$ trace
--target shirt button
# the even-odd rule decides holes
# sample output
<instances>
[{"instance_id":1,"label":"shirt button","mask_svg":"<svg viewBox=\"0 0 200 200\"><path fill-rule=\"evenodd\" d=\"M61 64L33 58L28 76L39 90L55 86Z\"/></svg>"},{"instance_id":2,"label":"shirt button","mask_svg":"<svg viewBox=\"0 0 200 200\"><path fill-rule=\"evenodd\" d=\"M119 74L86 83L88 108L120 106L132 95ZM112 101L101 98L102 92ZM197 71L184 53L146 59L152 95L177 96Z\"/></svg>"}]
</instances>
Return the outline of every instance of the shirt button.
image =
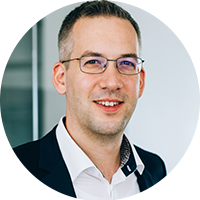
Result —
<instances>
[{"instance_id":1,"label":"shirt button","mask_svg":"<svg viewBox=\"0 0 200 200\"><path fill-rule=\"evenodd\" d=\"M131 171L131 167L130 169L129 165L127 165L127 168L130 173Z\"/></svg>"}]
</instances>

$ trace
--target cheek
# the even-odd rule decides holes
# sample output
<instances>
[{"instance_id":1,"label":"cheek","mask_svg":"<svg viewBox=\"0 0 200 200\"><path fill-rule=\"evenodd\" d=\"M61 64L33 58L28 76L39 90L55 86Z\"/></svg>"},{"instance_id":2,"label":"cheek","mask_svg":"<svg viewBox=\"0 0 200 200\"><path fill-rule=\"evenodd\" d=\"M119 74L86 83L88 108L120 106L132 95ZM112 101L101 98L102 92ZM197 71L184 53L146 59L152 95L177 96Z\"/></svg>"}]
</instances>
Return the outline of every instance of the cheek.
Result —
<instances>
[{"instance_id":1,"label":"cheek","mask_svg":"<svg viewBox=\"0 0 200 200\"><path fill-rule=\"evenodd\" d=\"M83 98L89 98L89 96L92 91L94 87L94 82L95 78L90 75L82 73L83 72L72 71L72 72L67 74L66 79L67 95L72 95L77 98L82 98L83 101Z\"/></svg>"},{"instance_id":2,"label":"cheek","mask_svg":"<svg viewBox=\"0 0 200 200\"><path fill-rule=\"evenodd\" d=\"M130 98L133 99L138 98L139 94L140 86L139 88L140 84L139 85L140 81L138 77L137 79L135 79L127 80L125 85L126 87L126 91Z\"/></svg>"},{"instance_id":3,"label":"cheek","mask_svg":"<svg viewBox=\"0 0 200 200\"><path fill-rule=\"evenodd\" d=\"M79 86L80 92L81 94L82 92L82 96L86 99L89 100L93 99L92 98L93 93L95 93L98 91L95 88L97 80L96 82L95 79L93 75L87 75L85 76L80 77L79 81L80 87Z\"/></svg>"}]
</instances>

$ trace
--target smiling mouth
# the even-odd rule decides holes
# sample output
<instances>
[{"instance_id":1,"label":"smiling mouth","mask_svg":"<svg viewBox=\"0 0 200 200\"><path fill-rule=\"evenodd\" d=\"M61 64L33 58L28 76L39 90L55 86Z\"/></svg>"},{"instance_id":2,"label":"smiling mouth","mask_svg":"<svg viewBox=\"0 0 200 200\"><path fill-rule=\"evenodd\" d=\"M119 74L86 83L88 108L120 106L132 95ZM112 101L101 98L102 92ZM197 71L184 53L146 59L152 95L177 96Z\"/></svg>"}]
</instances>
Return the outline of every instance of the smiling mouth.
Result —
<instances>
[{"instance_id":1,"label":"smiling mouth","mask_svg":"<svg viewBox=\"0 0 200 200\"><path fill-rule=\"evenodd\" d=\"M107 107L113 107L118 105L124 102L109 101L94 101L94 102L104 106Z\"/></svg>"}]
</instances>

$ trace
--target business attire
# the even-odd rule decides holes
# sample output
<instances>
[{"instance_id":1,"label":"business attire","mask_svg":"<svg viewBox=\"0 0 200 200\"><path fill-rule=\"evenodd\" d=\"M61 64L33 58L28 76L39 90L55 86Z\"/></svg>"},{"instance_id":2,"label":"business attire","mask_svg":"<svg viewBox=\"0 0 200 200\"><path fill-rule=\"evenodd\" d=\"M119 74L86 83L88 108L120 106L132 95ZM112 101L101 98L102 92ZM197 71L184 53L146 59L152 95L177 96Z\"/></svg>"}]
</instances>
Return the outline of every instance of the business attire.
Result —
<instances>
[{"instance_id":1,"label":"business attire","mask_svg":"<svg viewBox=\"0 0 200 200\"><path fill-rule=\"evenodd\" d=\"M31 173L42 182L53 189L69 196L89 200L99 200L103 199L108 200L128 197L143 191L154 185L167 175L164 163L160 157L131 144L125 133L123 136L120 152L120 157L121 161L120 166L116 173L113 175L111 184L108 182L100 171L92 162L73 140L68 133L65 127L65 117L62 117L58 125L57 125L45 136L40 140L28 143L15 148L14 151L20 160Z\"/></svg>"},{"instance_id":2,"label":"business attire","mask_svg":"<svg viewBox=\"0 0 200 200\"><path fill-rule=\"evenodd\" d=\"M65 163L66 163L77 198L81 199L92 200L106 200L119 199L131 196L140 192L138 183L137 182L137 178L134 173L136 169L141 175L144 169L144 165L138 155L133 145L129 141L126 135L124 133L120 151L120 166L117 170L112 177L111 184L106 180L101 172L88 157L69 135L64 125L65 123L61 119L56 130L56 136L61 153ZM69 153L69 148L70 150L71 153Z\"/></svg>"}]
</instances>

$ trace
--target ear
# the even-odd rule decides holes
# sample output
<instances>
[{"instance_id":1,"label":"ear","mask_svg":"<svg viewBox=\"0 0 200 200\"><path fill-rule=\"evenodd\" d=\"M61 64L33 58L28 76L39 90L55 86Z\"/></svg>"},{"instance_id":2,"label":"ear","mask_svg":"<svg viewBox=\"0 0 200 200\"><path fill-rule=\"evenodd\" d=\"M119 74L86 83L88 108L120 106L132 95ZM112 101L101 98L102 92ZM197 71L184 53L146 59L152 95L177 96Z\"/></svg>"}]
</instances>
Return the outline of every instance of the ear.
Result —
<instances>
[{"instance_id":1,"label":"ear","mask_svg":"<svg viewBox=\"0 0 200 200\"><path fill-rule=\"evenodd\" d=\"M61 62L57 62L57 64L56 62L53 68L53 84L58 93L62 95L66 93L65 75L66 71L65 67Z\"/></svg>"},{"instance_id":2,"label":"ear","mask_svg":"<svg viewBox=\"0 0 200 200\"><path fill-rule=\"evenodd\" d=\"M140 83L139 94L139 98L142 96L145 85L145 72L143 68L142 69L140 73Z\"/></svg>"}]
</instances>

